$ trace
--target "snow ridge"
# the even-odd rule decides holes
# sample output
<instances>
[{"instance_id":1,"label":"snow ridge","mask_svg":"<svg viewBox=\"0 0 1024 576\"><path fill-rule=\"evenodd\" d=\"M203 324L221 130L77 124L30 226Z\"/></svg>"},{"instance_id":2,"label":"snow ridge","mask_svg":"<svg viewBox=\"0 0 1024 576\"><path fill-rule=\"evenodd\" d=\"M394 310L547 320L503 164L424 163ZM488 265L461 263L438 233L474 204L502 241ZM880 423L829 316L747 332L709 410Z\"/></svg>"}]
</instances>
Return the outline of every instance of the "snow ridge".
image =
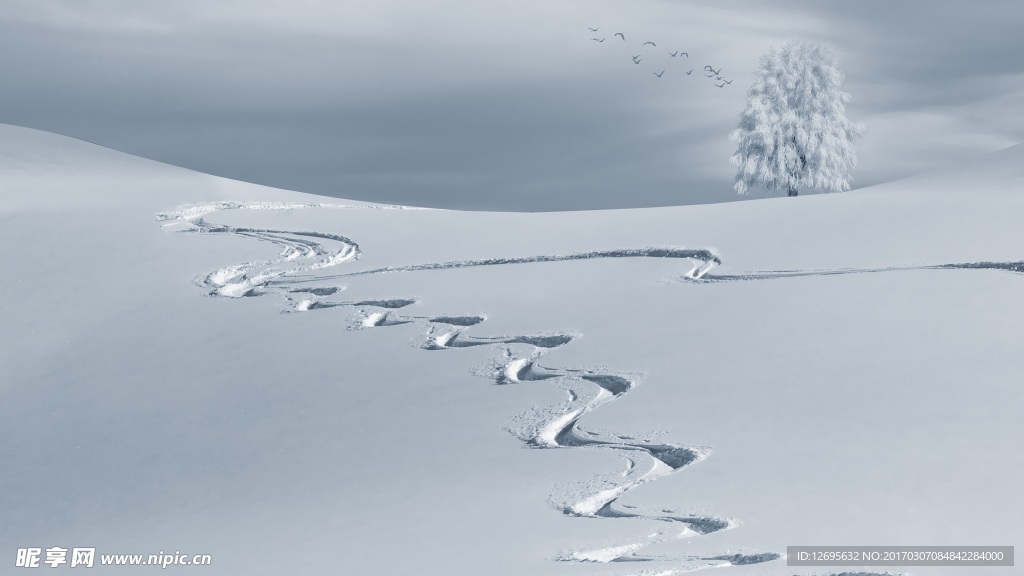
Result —
<instances>
[{"instance_id":1,"label":"snow ridge","mask_svg":"<svg viewBox=\"0 0 1024 576\"><path fill-rule=\"evenodd\" d=\"M691 268L682 276L696 282L722 260L711 250L659 247L596 251L570 254L417 264L329 276L323 270L360 257L359 244L345 236L311 231L291 231L227 226L206 221L208 215L227 210L285 210L319 208L357 208L349 205L225 202L214 202L183 207L156 215L163 227L184 233L232 235L271 243L281 248L279 258L231 265L197 277L195 281L210 296L234 298L275 294L287 301L285 312L294 313L335 308L355 309L359 315L349 328L355 330L414 323L421 325L425 331L416 344L424 350L435 351L490 346L501 352L481 373L500 386L530 381L548 381L566 391L567 402L551 406L537 406L513 417L507 428L528 446L538 449L595 449L615 451L626 463L626 472L612 479L596 479L560 489L550 500L563 514L580 517L658 520L681 527L671 534L660 532L631 543L564 553L556 559L573 562L674 561L683 565L667 574L709 567L767 562L781 558L780 553L718 554L667 559L640 555L639 550L652 544L711 533L740 525L736 520L698 514L679 514L669 509L645 511L618 502L625 492L705 459L711 448L675 445L633 435L586 430L580 420L592 410L621 398L640 382L643 376L599 367L543 367L538 361L545 355L580 338L580 333L562 332L481 336L465 333L486 321L486 315L415 315L404 311L419 302L414 298L387 298L349 302L335 298L345 287L322 283L332 278L394 272L601 258L660 257L690 260Z\"/></svg>"}]
</instances>

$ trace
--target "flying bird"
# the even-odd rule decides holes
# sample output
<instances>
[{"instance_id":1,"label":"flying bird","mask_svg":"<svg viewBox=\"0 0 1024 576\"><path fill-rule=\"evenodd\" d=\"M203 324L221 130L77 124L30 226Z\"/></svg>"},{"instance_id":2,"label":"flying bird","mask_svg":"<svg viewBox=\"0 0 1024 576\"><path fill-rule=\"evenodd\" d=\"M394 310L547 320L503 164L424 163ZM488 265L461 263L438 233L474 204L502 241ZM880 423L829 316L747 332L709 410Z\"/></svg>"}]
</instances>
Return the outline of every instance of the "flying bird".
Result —
<instances>
[{"instance_id":1,"label":"flying bird","mask_svg":"<svg viewBox=\"0 0 1024 576\"><path fill-rule=\"evenodd\" d=\"M646 42L645 43L641 45L644 46L648 44L649 44L656 47L656 45L654 42L648 41Z\"/></svg>"},{"instance_id":2,"label":"flying bird","mask_svg":"<svg viewBox=\"0 0 1024 576\"><path fill-rule=\"evenodd\" d=\"M606 38L601 38L599 39L595 37L596 38L591 38L591 40L596 41L600 43L602 43L604 42Z\"/></svg>"},{"instance_id":3,"label":"flying bird","mask_svg":"<svg viewBox=\"0 0 1024 576\"><path fill-rule=\"evenodd\" d=\"M614 37L615 36L620 36L624 42L625 40L625 38L623 33L619 32L620 33L615 33Z\"/></svg>"},{"instance_id":4,"label":"flying bird","mask_svg":"<svg viewBox=\"0 0 1024 576\"><path fill-rule=\"evenodd\" d=\"M728 80L723 80L723 83L726 84L730 84L734 81Z\"/></svg>"},{"instance_id":5,"label":"flying bird","mask_svg":"<svg viewBox=\"0 0 1024 576\"><path fill-rule=\"evenodd\" d=\"M688 53L686 52L681 52L681 54L687 57L688 57Z\"/></svg>"},{"instance_id":6,"label":"flying bird","mask_svg":"<svg viewBox=\"0 0 1024 576\"><path fill-rule=\"evenodd\" d=\"M678 51L671 53L668 54L672 57L677 57L678 55Z\"/></svg>"},{"instance_id":7,"label":"flying bird","mask_svg":"<svg viewBox=\"0 0 1024 576\"><path fill-rule=\"evenodd\" d=\"M659 78L661 78L665 71L664 69L661 73L655 73L653 74Z\"/></svg>"},{"instance_id":8,"label":"flying bird","mask_svg":"<svg viewBox=\"0 0 1024 576\"><path fill-rule=\"evenodd\" d=\"M633 60L635 64L639 64L640 63L642 59L633 58L635 59Z\"/></svg>"},{"instance_id":9,"label":"flying bird","mask_svg":"<svg viewBox=\"0 0 1024 576\"><path fill-rule=\"evenodd\" d=\"M716 86L720 88L724 87L725 83L724 81L722 84L716 84Z\"/></svg>"},{"instance_id":10,"label":"flying bird","mask_svg":"<svg viewBox=\"0 0 1024 576\"><path fill-rule=\"evenodd\" d=\"M714 75L720 75L720 73L721 69L717 70L714 70L710 65L706 65L703 69L710 71Z\"/></svg>"},{"instance_id":11,"label":"flying bird","mask_svg":"<svg viewBox=\"0 0 1024 576\"><path fill-rule=\"evenodd\" d=\"M590 28L588 27L589 30L595 32L599 30L599 28Z\"/></svg>"},{"instance_id":12,"label":"flying bird","mask_svg":"<svg viewBox=\"0 0 1024 576\"><path fill-rule=\"evenodd\" d=\"M691 75L694 70L690 69L692 70L687 71L686 73L687 75Z\"/></svg>"}]
</instances>

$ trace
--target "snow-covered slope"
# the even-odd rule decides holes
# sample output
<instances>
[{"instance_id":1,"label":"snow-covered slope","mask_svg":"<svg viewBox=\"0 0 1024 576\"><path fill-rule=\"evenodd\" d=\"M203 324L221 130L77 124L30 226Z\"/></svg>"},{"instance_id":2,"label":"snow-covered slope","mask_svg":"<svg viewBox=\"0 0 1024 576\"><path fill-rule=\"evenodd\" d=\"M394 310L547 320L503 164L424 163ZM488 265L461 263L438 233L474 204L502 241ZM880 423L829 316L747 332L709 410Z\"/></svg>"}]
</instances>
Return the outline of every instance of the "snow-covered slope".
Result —
<instances>
[{"instance_id":1,"label":"snow-covered slope","mask_svg":"<svg viewBox=\"0 0 1024 576\"><path fill-rule=\"evenodd\" d=\"M174 168L54 135L0 125L0 263L5 274L0 300L0 467L1 555L27 547L95 547L98 554L211 554L212 566L176 569L214 574L669 574L716 565L729 574L839 574L843 569L786 567L786 545L1013 545L1022 539L1021 370L1017 356L1024 260L1022 147L1005 150L976 165L844 194L674 208L543 214L448 212L340 201L241 183ZM888 568L916 574L961 574L963 568ZM1011 574L1013 568L987 568L986 574Z\"/></svg>"}]
</instances>

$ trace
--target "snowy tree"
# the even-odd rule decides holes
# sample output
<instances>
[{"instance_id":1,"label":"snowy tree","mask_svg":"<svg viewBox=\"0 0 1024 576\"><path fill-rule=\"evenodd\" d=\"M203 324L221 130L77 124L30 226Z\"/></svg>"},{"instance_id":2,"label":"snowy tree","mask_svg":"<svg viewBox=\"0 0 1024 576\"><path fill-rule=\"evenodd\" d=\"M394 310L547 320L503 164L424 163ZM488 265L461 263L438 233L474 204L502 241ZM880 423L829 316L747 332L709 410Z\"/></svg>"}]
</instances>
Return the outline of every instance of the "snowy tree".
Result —
<instances>
[{"instance_id":1,"label":"snowy tree","mask_svg":"<svg viewBox=\"0 0 1024 576\"><path fill-rule=\"evenodd\" d=\"M866 132L864 125L851 122L845 117L845 106L851 96L840 89L845 76L837 69L838 59L827 46L791 40L779 50L772 49L760 59L756 81L748 92L748 102L737 128L729 136L737 145L737 153L729 159L738 168L735 186L737 193L744 194L755 184L771 190L787 190L789 196L796 196L800 188L828 191L849 190L849 170L857 164L854 140Z\"/></svg>"}]
</instances>

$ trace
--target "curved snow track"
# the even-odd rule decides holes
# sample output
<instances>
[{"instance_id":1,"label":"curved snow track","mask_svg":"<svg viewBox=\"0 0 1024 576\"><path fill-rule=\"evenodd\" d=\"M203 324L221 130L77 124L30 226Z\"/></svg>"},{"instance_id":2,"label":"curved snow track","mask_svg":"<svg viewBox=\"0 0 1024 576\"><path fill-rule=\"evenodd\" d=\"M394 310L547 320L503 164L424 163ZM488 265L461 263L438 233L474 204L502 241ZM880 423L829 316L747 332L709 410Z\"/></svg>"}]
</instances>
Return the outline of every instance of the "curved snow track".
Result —
<instances>
[{"instance_id":1,"label":"curved snow track","mask_svg":"<svg viewBox=\"0 0 1024 576\"><path fill-rule=\"evenodd\" d=\"M643 375L593 367L576 368L541 365L540 360L549 353L574 341L580 334L565 332L505 335L477 335L467 333L487 320L484 315L416 315L403 311L417 302L413 297L350 301L337 298L345 287L328 283L331 279L386 273L603 258L677 258L689 261L690 269L681 275L684 280L702 283L917 269L996 269L1024 274L1024 262L956 264L902 268L773 271L717 276L708 272L722 261L712 250L669 247L648 247L554 255L416 264L329 275L321 271L360 257L359 243L344 236L313 231L291 231L230 226L208 222L207 216L226 210L363 209L405 209L399 206L360 206L340 204L299 204L259 202L217 202L186 206L156 215L164 227L183 233L230 235L271 243L282 249L278 258L231 265L198 277L194 281L211 296L234 298L276 294L287 302L285 312L302 312L340 307L358 311L358 318L349 329L364 329L414 323L425 329L417 345L425 350L453 350L487 345L501 351L482 373L500 386L529 381L547 381L565 391L566 399L562 404L534 407L513 417L506 428L528 446L540 449L597 449L617 452L623 459L626 469L614 477L601 477L557 490L550 500L564 514L583 517L661 520L669 528L631 542L566 552L556 558L568 562L673 562L676 567L657 572L666 575L719 566L755 564L783 558L779 552L761 552L671 557L645 556L641 550L653 544L707 534L739 526L736 520L713 516L681 514L669 509L643 510L620 503L619 498L630 490L699 462L710 454L710 448L659 442L638 436L589 430L580 422L588 413L627 394L642 379Z\"/></svg>"}]
</instances>

